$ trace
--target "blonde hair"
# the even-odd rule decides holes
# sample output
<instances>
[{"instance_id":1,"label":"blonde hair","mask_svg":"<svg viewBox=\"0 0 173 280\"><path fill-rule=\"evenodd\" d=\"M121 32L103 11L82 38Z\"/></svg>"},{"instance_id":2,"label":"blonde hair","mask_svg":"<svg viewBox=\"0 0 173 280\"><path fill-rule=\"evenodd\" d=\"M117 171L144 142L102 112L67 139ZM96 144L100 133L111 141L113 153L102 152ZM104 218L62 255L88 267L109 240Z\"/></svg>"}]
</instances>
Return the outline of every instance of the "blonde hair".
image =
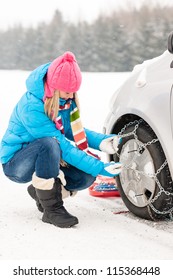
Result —
<instances>
[{"instance_id":1,"label":"blonde hair","mask_svg":"<svg viewBox=\"0 0 173 280\"><path fill-rule=\"evenodd\" d=\"M59 103L60 93L57 89L56 91L55 89L54 94L51 98L46 98L45 101L44 106L44 110L45 112L52 121L58 116L59 108ZM80 111L80 108L78 95L76 92L74 95L74 100L75 98L76 105L79 111Z\"/></svg>"}]
</instances>

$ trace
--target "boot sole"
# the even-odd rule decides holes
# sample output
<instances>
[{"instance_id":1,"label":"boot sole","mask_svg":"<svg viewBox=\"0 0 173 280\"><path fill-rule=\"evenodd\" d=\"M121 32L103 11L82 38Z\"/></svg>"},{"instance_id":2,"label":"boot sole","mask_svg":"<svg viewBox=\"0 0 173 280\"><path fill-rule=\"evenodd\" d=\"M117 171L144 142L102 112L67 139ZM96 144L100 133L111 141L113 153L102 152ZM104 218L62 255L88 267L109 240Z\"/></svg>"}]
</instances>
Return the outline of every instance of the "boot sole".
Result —
<instances>
[{"instance_id":1,"label":"boot sole","mask_svg":"<svg viewBox=\"0 0 173 280\"><path fill-rule=\"evenodd\" d=\"M43 216L42 221L45 223L53 224L55 226L62 228L68 228L72 227L80 222L78 220L77 218L73 220L73 223L72 221L68 223L67 222L63 224L57 224L53 223L48 219Z\"/></svg>"}]
</instances>

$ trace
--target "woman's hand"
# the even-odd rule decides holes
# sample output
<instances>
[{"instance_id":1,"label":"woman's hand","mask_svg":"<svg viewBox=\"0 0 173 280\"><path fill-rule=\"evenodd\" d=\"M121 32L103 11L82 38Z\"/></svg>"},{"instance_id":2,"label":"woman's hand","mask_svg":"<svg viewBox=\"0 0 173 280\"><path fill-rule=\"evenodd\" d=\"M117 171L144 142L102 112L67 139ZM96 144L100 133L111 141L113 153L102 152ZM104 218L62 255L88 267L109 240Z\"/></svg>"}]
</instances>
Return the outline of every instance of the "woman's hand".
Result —
<instances>
[{"instance_id":1,"label":"woman's hand","mask_svg":"<svg viewBox=\"0 0 173 280\"><path fill-rule=\"evenodd\" d=\"M100 175L110 177L118 176L120 173L122 169L122 164L119 162L113 162L113 161L109 163L105 163L104 166L104 167L100 173Z\"/></svg>"},{"instance_id":2,"label":"woman's hand","mask_svg":"<svg viewBox=\"0 0 173 280\"><path fill-rule=\"evenodd\" d=\"M118 145L120 144L121 140L121 138L120 137L116 135L117 136L113 136L106 139L102 140L102 142L101 142L99 147L101 151L106 152L108 154L115 154L118 150Z\"/></svg>"}]
</instances>

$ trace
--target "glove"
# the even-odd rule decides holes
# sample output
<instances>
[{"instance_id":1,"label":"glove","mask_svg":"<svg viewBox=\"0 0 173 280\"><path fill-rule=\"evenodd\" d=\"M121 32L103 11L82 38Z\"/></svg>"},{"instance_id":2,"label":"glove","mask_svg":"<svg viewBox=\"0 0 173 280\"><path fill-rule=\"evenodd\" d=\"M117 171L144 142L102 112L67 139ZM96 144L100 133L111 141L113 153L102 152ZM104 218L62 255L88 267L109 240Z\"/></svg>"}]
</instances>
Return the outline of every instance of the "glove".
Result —
<instances>
[{"instance_id":1,"label":"glove","mask_svg":"<svg viewBox=\"0 0 173 280\"><path fill-rule=\"evenodd\" d=\"M113 177L119 175L122 169L122 164L119 162L116 163L112 161L113 162L107 163L105 163L104 166L103 170L100 172L100 176L101 175L109 177Z\"/></svg>"},{"instance_id":2,"label":"glove","mask_svg":"<svg viewBox=\"0 0 173 280\"><path fill-rule=\"evenodd\" d=\"M110 137L106 139L102 140L102 142L101 142L99 147L101 151L105 152L109 154L115 154L118 150L118 146L120 143L122 139L118 136L112 136L114 137Z\"/></svg>"}]
</instances>

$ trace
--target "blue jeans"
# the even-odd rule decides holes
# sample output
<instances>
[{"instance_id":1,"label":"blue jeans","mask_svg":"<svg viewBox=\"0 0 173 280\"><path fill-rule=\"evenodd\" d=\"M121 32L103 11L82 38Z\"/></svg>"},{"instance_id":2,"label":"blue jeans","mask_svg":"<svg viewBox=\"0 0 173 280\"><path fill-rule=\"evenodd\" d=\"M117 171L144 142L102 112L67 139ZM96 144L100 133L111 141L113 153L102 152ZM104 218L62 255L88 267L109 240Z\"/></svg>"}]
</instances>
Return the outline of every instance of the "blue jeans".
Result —
<instances>
[{"instance_id":1,"label":"blue jeans","mask_svg":"<svg viewBox=\"0 0 173 280\"><path fill-rule=\"evenodd\" d=\"M65 187L68 190L81 190L89 187L94 182L96 178L70 165L66 167L60 167L60 155L61 153L59 144L57 140L49 137L38 139L30 143L15 154L7 163L2 165L3 167L4 174L11 180L18 183L26 183L31 181L34 171L38 177L47 179L52 178L56 178L59 173L59 167L64 173L67 184Z\"/></svg>"}]
</instances>

